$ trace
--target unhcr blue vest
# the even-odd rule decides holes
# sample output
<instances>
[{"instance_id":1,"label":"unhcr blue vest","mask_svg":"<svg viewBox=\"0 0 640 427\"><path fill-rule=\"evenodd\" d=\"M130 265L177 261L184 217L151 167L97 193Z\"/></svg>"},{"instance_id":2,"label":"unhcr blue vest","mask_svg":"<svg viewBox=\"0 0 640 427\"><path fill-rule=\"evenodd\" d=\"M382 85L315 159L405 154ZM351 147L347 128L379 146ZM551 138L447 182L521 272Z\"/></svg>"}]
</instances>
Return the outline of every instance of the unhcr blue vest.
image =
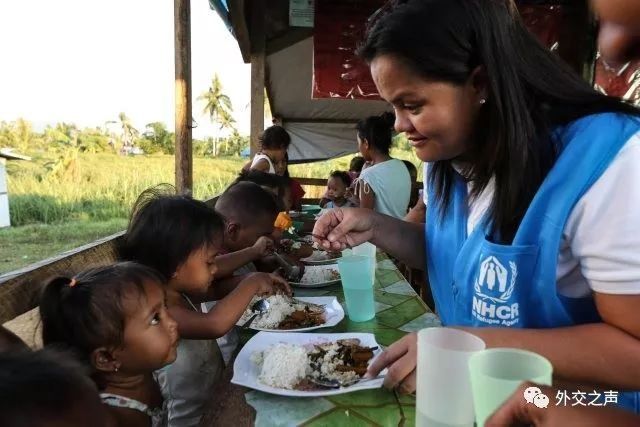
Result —
<instances>
[{"instance_id":1,"label":"unhcr blue vest","mask_svg":"<svg viewBox=\"0 0 640 427\"><path fill-rule=\"evenodd\" d=\"M496 244L488 239L489 227L488 221L482 221L467 237L467 218L468 214L467 183L457 174L449 208L444 216L436 209L428 208L425 228L427 247L427 268L435 303L443 325L483 327L553 328L601 321L592 298L570 298L557 294L556 272L562 235L566 221L577 202L602 174L628 139L640 130L640 123L636 118L612 113L605 113L582 118L556 131L562 150L556 162L534 197L519 227L511 245ZM620 393L618 403L637 412L640 408L639 393ZM435 206L434 189L428 185L428 206Z\"/></svg>"}]
</instances>

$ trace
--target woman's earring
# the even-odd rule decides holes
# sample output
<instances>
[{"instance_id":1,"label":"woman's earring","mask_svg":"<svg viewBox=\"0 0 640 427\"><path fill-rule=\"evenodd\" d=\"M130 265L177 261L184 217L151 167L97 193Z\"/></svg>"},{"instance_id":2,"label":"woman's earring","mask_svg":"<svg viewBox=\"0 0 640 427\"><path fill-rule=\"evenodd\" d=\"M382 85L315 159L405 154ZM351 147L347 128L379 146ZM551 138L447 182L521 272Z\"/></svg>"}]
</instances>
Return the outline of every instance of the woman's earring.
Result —
<instances>
[{"instance_id":1,"label":"woman's earring","mask_svg":"<svg viewBox=\"0 0 640 427\"><path fill-rule=\"evenodd\" d=\"M114 372L116 372L117 373L119 368L116 366L114 370Z\"/></svg>"},{"instance_id":2,"label":"woman's earring","mask_svg":"<svg viewBox=\"0 0 640 427\"><path fill-rule=\"evenodd\" d=\"M482 100L481 98L479 102L482 106L483 105L486 103L486 99L482 98Z\"/></svg>"}]
</instances>

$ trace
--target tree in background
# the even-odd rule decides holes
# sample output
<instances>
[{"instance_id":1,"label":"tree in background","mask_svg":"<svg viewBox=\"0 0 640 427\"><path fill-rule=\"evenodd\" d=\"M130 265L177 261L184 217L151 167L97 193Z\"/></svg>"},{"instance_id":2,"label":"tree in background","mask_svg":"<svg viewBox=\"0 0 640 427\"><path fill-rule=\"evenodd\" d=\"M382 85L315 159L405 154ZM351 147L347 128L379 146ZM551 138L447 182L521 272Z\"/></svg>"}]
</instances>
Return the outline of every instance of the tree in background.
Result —
<instances>
[{"instance_id":1,"label":"tree in background","mask_svg":"<svg viewBox=\"0 0 640 427\"><path fill-rule=\"evenodd\" d=\"M249 146L249 137L245 135L241 135L235 128L231 135L224 140L221 145L221 154L228 156L240 156L243 149Z\"/></svg>"},{"instance_id":2,"label":"tree in background","mask_svg":"<svg viewBox=\"0 0 640 427\"><path fill-rule=\"evenodd\" d=\"M216 72L212 79L211 85L207 91L200 95L197 99L205 102L203 113L208 114L212 123L218 126L217 135L213 137L212 152L213 156L217 156L218 152L218 142L221 131L226 128L233 129L235 122L232 116L233 108L229 96L223 93L223 89L219 77Z\"/></svg>"},{"instance_id":3,"label":"tree in background","mask_svg":"<svg viewBox=\"0 0 640 427\"><path fill-rule=\"evenodd\" d=\"M121 153L126 154L131 152L134 146L134 142L139 136L139 132L133 125L129 117L127 117L125 113L121 112L118 116L119 121L108 121L104 124L106 125L118 123L121 129L122 134L121 137L122 147L120 151Z\"/></svg>"},{"instance_id":4,"label":"tree in background","mask_svg":"<svg viewBox=\"0 0 640 427\"><path fill-rule=\"evenodd\" d=\"M153 122L146 125L145 131L142 135L142 138L138 139L137 144L145 153L150 154L158 152L161 152L165 154L174 154L175 150L175 135L173 132L169 132L165 124L161 122Z\"/></svg>"},{"instance_id":5,"label":"tree in background","mask_svg":"<svg viewBox=\"0 0 640 427\"><path fill-rule=\"evenodd\" d=\"M32 143L33 136L31 123L21 118L20 118L14 122L0 122L0 147L6 147L13 148L24 153L30 149L35 148Z\"/></svg>"}]
</instances>

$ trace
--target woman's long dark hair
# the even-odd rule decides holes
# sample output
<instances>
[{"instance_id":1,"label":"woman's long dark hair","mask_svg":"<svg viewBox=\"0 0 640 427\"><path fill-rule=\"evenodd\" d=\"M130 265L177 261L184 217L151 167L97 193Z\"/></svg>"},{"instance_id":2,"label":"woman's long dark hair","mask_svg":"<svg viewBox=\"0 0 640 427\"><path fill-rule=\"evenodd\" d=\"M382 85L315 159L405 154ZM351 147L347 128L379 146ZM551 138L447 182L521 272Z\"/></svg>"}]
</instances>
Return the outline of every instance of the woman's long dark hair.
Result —
<instances>
[{"instance_id":1,"label":"woman's long dark hair","mask_svg":"<svg viewBox=\"0 0 640 427\"><path fill-rule=\"evenodd\" d=\"M484 67L488 78L488 99L480 114L470 156L472 162L462 174L474 182L471 197L478 197L494 175L496 189L490 212L494 239L503 242L511 242L532 199L557 158L559 147L552 137L551 130L587 115L602 112L619 112L637 115L639 110L615 98L605 96L595 91L556 56L541 45L523 24L512 0L411 0L399 5L382 17L372 26L360 51L361 56L369 62L379 55L393 55L421 77L463 85L477 67ZM450 160L434 162L428 180L435 188L440 209L443 213L449 205L455 173Z\"/></svg>"}]
</instances>

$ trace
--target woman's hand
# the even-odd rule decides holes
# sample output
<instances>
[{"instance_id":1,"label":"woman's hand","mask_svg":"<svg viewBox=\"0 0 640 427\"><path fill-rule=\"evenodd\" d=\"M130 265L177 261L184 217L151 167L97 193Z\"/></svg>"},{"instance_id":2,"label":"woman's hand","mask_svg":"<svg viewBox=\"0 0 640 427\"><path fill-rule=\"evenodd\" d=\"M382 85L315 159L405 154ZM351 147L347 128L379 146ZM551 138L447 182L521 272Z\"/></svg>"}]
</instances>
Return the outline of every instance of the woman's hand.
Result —
<instances>
[{"instance_id":1,"label":"woman's hand","mask_svg":"<svg viewBox=\"0 0 640 427\"><path fill-rule=\"evenodd\" d=\"M405 336L391 345L372 362L367 372L367 377L376 377L384 368L388 368L388 372L385 377L384 385L388 388L396 388L399 392L408 394L414 392L416 387L417 347L417 333L414 332Z\"/></svg>"},{"instance_id":2,"label":"woman's hand","mask_svg":"<svg viewBox=\"0 0 640 427\"><path fill-rule=\"evenodd\" d=\"M558 391L553 388L539 385L528 382L523 384L485 423L485 427L499 427L529 425L540 427L562 426L567 427L592 427L609 425L614 426L640 426L640 417L632 413L623 411L613 407L557 406L554 401ZM533 403L528 403L524 397L524 391L530 387L537 387L549 400L549 405L545 408L539 408Z\"/></svg>"},{"instance_id":3,"label":"woman's hand","mask_svg":"<svg viewBox=\"0 0 640 427\"><path fill-rule=\"evenodd\" d=\"M348 247L358 245L372 239L374 235L375 221L375 215L371 210L350 208L346 209L337 208L328 211L318 219L313 229L314 241L327 250L334 251L341 251Z\"/></svg>"}]
</instances>

